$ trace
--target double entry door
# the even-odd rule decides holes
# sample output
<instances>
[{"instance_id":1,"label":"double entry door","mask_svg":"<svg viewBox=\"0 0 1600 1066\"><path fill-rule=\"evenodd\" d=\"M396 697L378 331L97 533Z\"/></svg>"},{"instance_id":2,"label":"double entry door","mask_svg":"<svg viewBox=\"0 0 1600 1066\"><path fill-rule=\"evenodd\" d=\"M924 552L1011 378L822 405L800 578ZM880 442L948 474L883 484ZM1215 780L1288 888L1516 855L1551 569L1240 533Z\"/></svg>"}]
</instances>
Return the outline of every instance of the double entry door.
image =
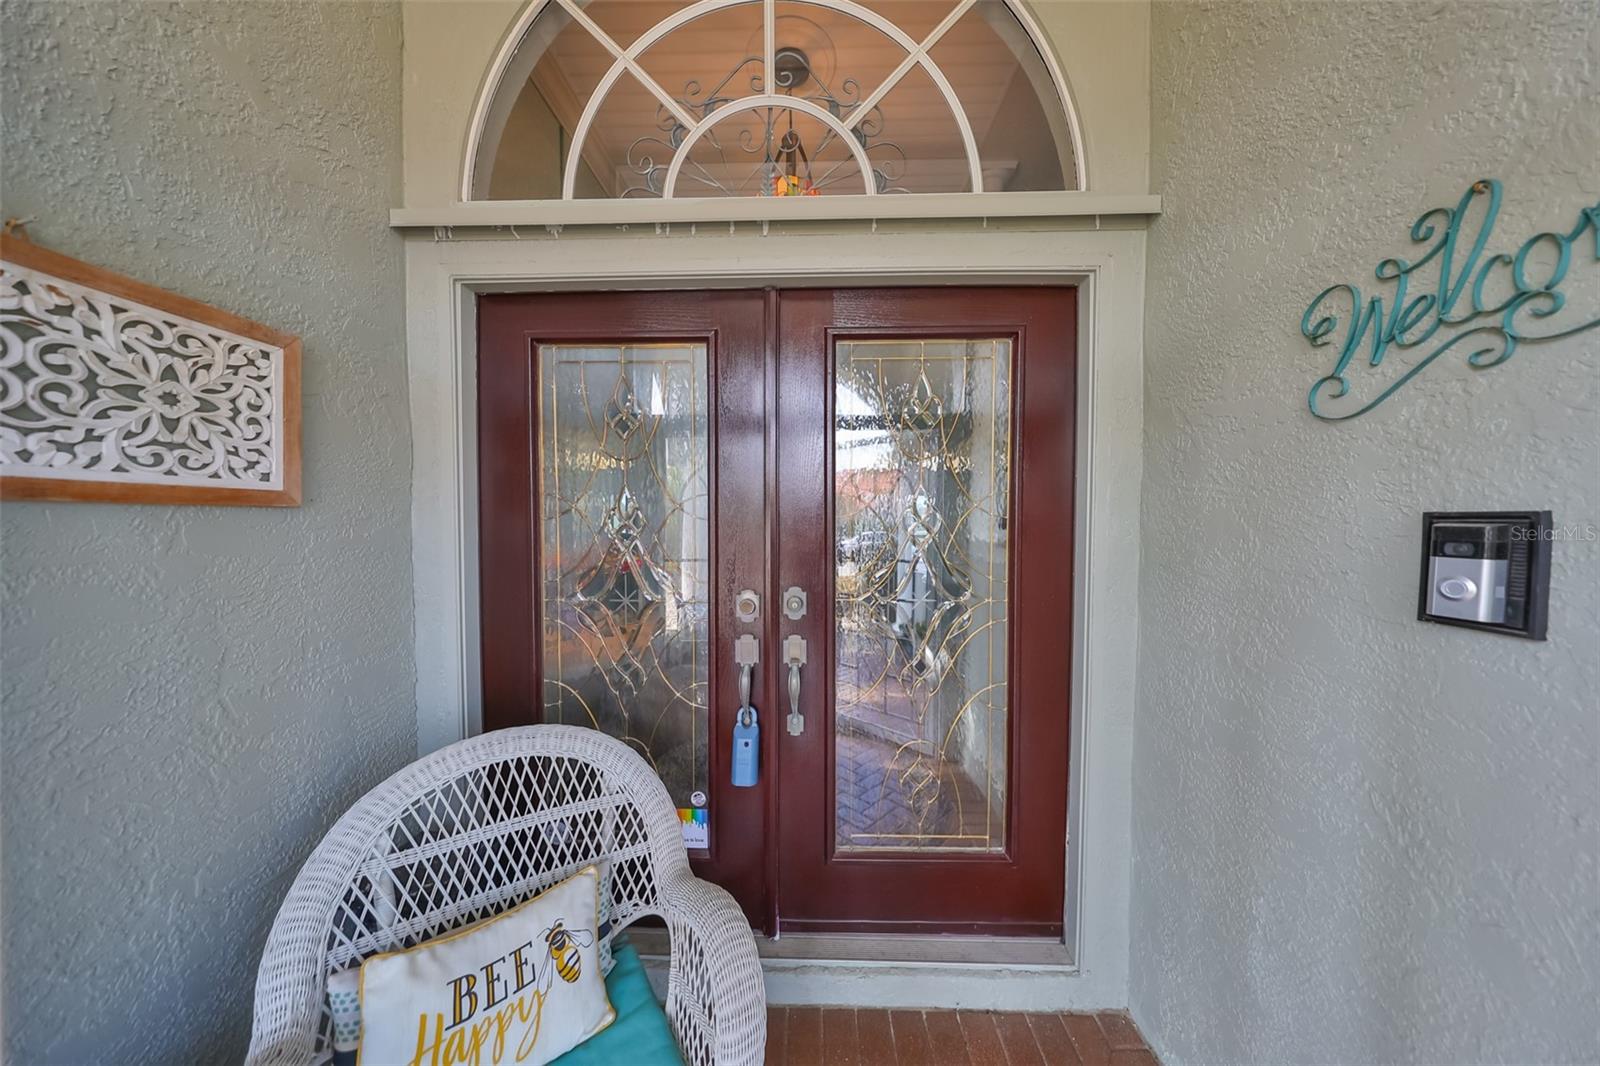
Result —
<instances>
[{"instance_id":1,"label":"double entry door","mask_svg":"<svg viewBox=\"0 0 1600 1066\"><path fill-rule=\"evenodd\" d=\"M480 296L477 390L483 725L487 729L545 721L598 728L624 741L654 768L672 795L696 871L731 891L755 927L771 932L968 933L1054 937L1062 932L1074 564L1075 292L1064 287L514 294Z\"/></svg>"}]
</instances>

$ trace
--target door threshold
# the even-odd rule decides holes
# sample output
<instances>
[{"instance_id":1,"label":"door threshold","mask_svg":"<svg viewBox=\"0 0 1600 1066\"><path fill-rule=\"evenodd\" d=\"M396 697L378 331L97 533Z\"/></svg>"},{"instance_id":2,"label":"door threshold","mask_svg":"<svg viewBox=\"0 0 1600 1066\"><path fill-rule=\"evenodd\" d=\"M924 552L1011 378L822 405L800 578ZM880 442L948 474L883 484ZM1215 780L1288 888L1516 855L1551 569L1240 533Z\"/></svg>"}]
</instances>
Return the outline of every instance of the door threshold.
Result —
<instances>
[{"instance_id":1,"label":"door threshold","mask_svg":"<svg viewBox=\"0 0 1600 1066\"><path fill-rule=\"evenodd\" d=\"M954 964L964 966L996 966L1025 969L1038 968L1060 969L1074 967L1068 947L1059 940L1044 938L945 935L787 934L775 939L756 932L755 939L760 957L764 960L819 963ZM641 956L667 956L670 940L665 929L632 927L628 934Z\"/></svg>"},{"instance_id":2,"label":"door threshold","mask_svg":"<svg viewBox=\"0 0 1600 1066\"><path fill-rule=\"evenodd\" d=\"M1126 989L1089 979L1071 962L1065 945L1054 941L972 936L785 935L778 941L756 934L768 1005L841 1006L861 1008L1044 1011L1126 1009ZM665 929L633 927L627 933L640 953L657 994L664 997L669 977L669 938Z\"/></svg>"},{"instance_id":3,"label":"door threshold","mask_svg":"<svg viewBox=\"0 0 1600 1066\"><path fill-rule=\"evenodd\" d=\"M763 959L822 961L983 964L1027 967L1038 966L1069 966L1072 960L1064 943L1048 938L888 934L790 934L773 939L757 933L758 952Z\"/></svg>"}]
</instances>

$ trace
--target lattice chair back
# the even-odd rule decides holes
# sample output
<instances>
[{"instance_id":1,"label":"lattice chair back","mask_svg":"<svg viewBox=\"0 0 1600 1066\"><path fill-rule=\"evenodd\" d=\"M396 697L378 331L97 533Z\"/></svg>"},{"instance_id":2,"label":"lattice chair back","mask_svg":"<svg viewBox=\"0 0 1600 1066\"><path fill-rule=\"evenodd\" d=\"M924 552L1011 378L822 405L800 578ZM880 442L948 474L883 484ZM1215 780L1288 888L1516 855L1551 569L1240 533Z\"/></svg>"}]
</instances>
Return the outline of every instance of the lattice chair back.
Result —
<instances>
[{"instance_id":1,"label":"lattice chair back","mask_svg":"<svg viewBox=\"0 0 1600 1066\"><path fill-rule=\"evenodd\" d=\"M259 969L250 1063L318 1062L331 1053L331 1022L325 994L326 977L375 954L409 947L501 912L595 862L603 870L601 960L608 967L614 935L643 914L665 918L674 941L667 1009L687 1062L759 1061L764 1034L764 996L750 930L729 896L690 874L675 810L665 788L640 757L619 742L592 729L551 725L496 731L455 744L406 767L366 796L341 818L304 865L276 918ZM699 972L718 963L706 953L713 944L747 983L754 976L754 996L715 975ZM753 1059L740 1052L752 1023L759 1028ZM693 928L708 921L734 930Z\"/></svg>"}]
</instances>

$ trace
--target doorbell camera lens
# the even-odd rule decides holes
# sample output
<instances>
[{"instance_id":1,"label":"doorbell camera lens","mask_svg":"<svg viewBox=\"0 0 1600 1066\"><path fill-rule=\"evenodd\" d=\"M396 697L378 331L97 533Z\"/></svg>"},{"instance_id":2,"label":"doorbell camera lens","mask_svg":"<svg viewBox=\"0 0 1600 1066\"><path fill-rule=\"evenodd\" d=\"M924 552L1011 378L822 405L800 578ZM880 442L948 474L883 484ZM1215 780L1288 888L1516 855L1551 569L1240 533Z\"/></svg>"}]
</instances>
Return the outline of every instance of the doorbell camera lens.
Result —
<instances>
[{"instance_id":1,"label":"doorbell camera lens","mask_svg":"<svg viewBox=\"0 0 1600 1066\"><path fill-rule=\"evenodd\" d=\"M1443 544L1443 554L1451 557L1466 558L1473 556L1476 550L1476 546L1472 544L1458 541L1450 541Z\"/></svg>"}]
</instances>

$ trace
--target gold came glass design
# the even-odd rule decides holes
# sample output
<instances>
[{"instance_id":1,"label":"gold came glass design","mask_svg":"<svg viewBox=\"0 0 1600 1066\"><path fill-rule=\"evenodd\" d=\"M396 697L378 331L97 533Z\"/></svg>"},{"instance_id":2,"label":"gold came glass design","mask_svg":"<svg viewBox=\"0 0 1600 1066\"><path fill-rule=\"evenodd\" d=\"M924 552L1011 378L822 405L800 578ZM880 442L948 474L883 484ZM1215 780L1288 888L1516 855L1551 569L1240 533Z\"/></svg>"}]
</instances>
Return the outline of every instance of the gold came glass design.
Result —
<instances>
[{"instance_id":1,"label":"gold came glass design","mask_svg":"<svg viewBox=\"0 0 1600 1066\"><path fill-rule=\"evenodd\" d=\"M679 807L689 807L692 792L707 789L709 522L706 348L702 343L614 346L545 345L540 348L541 609L544 720L597 728L628 743L652 765Z\"/></svg>"},{"instance_id":2,"label":"gold came glass design","mask_svg":"<svg viewBox=\"0 0 1600 1066\"><path fill-rule=\"evenodd\" d=\"M840 850L889 849L1002 851L1005 847L1008 732L1007 641L1011 346L1009 340L843 341L836 346L834 457L836 847Z\"/></svg>"}]
</instances>

